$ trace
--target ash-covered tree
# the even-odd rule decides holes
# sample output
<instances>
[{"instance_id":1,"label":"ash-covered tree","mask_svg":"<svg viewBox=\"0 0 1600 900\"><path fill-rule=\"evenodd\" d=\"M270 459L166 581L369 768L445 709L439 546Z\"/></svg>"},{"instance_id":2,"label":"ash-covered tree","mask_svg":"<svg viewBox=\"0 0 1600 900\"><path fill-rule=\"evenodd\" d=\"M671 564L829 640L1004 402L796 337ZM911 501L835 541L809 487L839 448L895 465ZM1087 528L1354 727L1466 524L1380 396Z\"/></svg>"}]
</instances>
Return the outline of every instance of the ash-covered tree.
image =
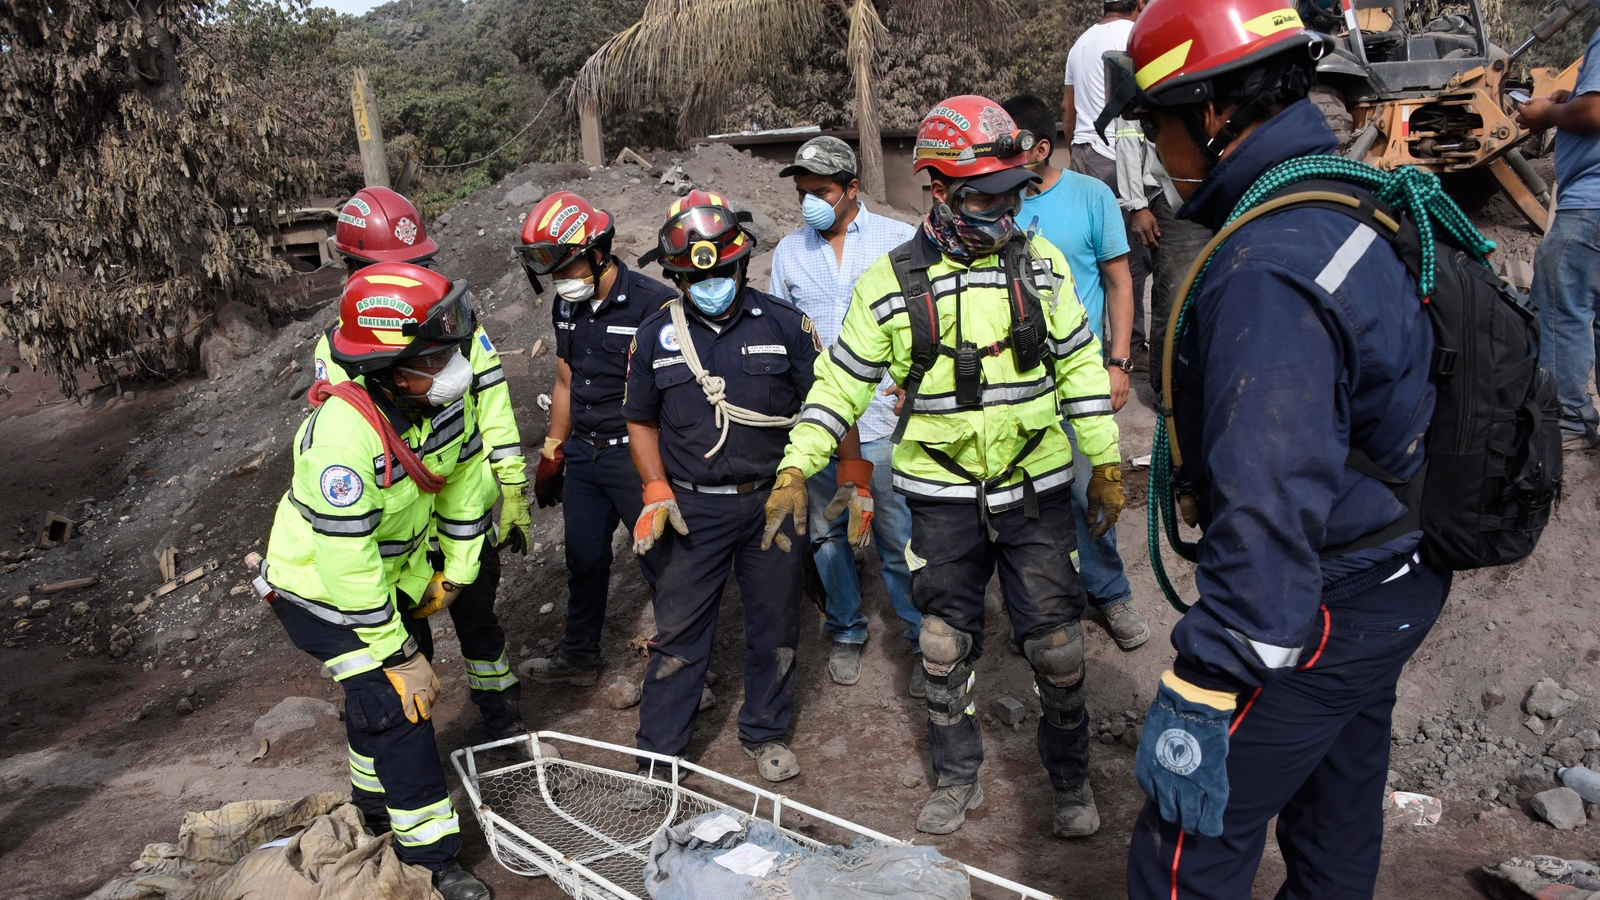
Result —
<instances>
[{"instance_id":1,"label":"ash-covered tree","mask_svg":"<svg viewBox=\"0 0 1600 900\"><path fill-rule=\"evenodd\" d=\"M214 8L202 0L10 0L0 5L0 212L0 284L10 289L9 301L0 306L0 335L18 344L25 360L56 375L69 395L77 391L77 372L86 367L110 378L117 360L133 358L149 369L182 369L193 365L195 342L211 310L224 298L252 299L247 276L279 270L264 239L276 226L276 212L303 199L318 177L317 158L344 140L336 97L318 98L316 85L273 71L277 51L238 23L253 7ZM306 7L262 2L295 15Z\"/></svg>"}]
</instances>

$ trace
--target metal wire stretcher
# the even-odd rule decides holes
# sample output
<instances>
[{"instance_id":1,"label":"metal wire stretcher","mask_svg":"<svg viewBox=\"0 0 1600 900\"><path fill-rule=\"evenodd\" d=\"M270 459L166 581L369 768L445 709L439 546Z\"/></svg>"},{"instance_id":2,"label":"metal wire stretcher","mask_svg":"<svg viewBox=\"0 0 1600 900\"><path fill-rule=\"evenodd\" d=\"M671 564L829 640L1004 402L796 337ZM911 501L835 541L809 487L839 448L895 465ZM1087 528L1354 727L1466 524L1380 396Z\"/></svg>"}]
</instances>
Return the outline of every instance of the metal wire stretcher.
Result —
<instances>
[{"instance_id":1,"label":"metal wire stretcher","mask_svg":"<svg viewBox=\"0 0 1600 900\"><path fill-rule=\"evenodd\" d=\"M895 847L910 844L679 758L556 732L536 732L532 760L489 770L479 769L478 756L486 750L529 739L526 735L463 748L450 755L494 858L509 871L533 877L547 877L572 897L599 900L649 900L643 878L652 840L657 831L715 810L729 810L753 819L765 819L798 844L816 850L825 845L814 837L783 826L784 815L808 817L833 827L848 840L861 836ZM974 896L1019 897L1031 900L1057 900L1050 895L961 863L974 884ZM625 771L592 762L543 755L540 743L555 746L566 758L576 754L621 765ZM683 779L691 775L704 779L705 789L727 795L729 802L683 787ZM634 774L635 759L650 759L650 777ZM641 785L651 800L641 804Z\"/></svg>"}]
</instances>

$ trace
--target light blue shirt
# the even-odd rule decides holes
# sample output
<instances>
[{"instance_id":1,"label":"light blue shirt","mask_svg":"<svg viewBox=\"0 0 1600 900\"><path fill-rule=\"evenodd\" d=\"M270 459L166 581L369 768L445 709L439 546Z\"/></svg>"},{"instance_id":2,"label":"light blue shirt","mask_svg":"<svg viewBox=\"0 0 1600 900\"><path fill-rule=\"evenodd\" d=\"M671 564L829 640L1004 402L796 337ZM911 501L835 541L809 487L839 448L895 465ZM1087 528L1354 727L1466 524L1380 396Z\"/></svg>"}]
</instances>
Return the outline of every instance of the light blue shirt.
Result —
<instances>
[{"instance_id":1,"label":"light blue shirt","mask_svg":"<svg viewBox=\"0 0 1600 900\"><path fill-rule=\"evenodd\" d=\"M1555 146L1555 173L1558 184L1558 210L1600 208L1600 131L1579 134L1558 128ZM1587 93L1600 93L1600 65L1595 58L1600 52L1600 28L1590 39L1571 99Z\"/></svg>"},{"instance_id":2,"label":"light blue shirt","mask_svg":"<svg viewBox=\"0 0 1600 900\"><path fill-rule=\"evenodd\" d=\"M1062 169L1056 184L1042 193L1031 196L1024 194L1021 213L1017 217L1019 228L1030 230L1036 217L1040 234L1064 253L1080 299L1087 313L1089 327L1096 337L1105 342L1105 297L1099 264L1130 253L1120 208L1112 191L1099 179Z\"/></svg>"},{"instance_id":3,"label":"light blue shirt","mask_svg":"<svg viewBox=\"0 0 1600 900\"><path fill-rule=\"evenodd\" d=\"M767 293L793 304L812 319L823 345L830 348L837 339L857 281L872 263L916 234L914 225L871 213L859 200L857 216L846 229L842 258L836 257L833 247L813 227L805 226L783 238L774 251ZM878 392L857 424L862 443L889 437L895 428L894 398L883 396L880 389L894 385L886 374Z\"/></svg>"}]
</instances>

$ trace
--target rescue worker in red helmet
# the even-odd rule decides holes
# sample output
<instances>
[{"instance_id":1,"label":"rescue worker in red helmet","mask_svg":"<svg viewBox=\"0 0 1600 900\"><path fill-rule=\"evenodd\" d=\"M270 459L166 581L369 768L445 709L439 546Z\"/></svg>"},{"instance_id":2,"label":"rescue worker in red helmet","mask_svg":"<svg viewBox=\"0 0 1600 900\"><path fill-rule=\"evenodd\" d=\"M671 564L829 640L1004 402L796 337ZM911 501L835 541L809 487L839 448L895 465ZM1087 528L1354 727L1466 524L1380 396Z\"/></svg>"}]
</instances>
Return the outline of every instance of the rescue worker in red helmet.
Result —
<instances>
[{"instance_id":1,"label":"rescue worker in red helmet","mask_svg":"<svg viewBox=\"0 0 1600 900\"><path fill-rule=\"evenodd\" d=\"M1185 201L1177 216L1219 230L1245 202L1265 213L1212 241L1185 328L1166 337L1176 443L1203 529L1195 579L1201 597L1172 630L1176 660L1164 674L1144 724L1134 774L1150 799L1136 823L1128 863L1132 898L1232 898L1249 896L1272 818L1287 873L1280 898L1371 897L1379 864L1395 687L1402 668L1436 621L1452 578L1419 556L1420 520L1410 520L1401 493L1423 467L1435 393L1430 380L1435 337L1414 276L1381 231L1403 215L1358 217L1341 204L1259 207L1260 200L1294 190L1299 171L1350 171L1341 161L1317 162L1337 152L1338 140L1306 95L1316 61L1328 44L1280 0L1152 0L1134 27L1126 53L1106 53L1109 102L1099 124L1117 116L1141 121ZM1319 175L1314 190L1347 194L1365 210L1389 209L1350 180Z\"/></svg>"},{"instance_id":2,"label":"rescue worker in red helmet","mask_svg":"<svg viewBox=\"0 0 1600 900\"><path fill-rule=\"evenodd\" d=\"M1061 838L1093 835L1100 822L1088 776L1089 727L1084 702L1084 638L1080 622L1088 597L1069 560L1077 541L1071 502L1074 451L1063 429L1069 424L1093 467L1087 516L1097 535L1114 526L1122 506L1117 426L1112 417L1109 377L1062 252L1041 237L1025 235L1016 222L1023 186L1040 178L1024 166L1035 136L1019 129L997 101L968 94L944 100L926 115L918 131L914 168L931 174L933 208L916 236L875 263L859 278L839 336L829 352L784 454L769 508L769 525L790 515L805 521L804 478L818 471L866 407L886 370L906 392L895 435L894 482L912 512L912 539L905 549L912 573L912 601L923 615L921 637L935 786L915 825L925 833L953 833L984 799L978 777L984 753L973 693L976 661L984 654L985 588L998 568L1014 646L1031 665L1044 712L1037 731L1040 756L1055 792L1052 828Z\"/></svg>"},{"instance_id":3,"label":"rescue worker in red helmet","mask_svg":"<svg viewBox=\"0 0 1600 900\"><path fill-rule=\"evenodd\" d=\"M557 297L551 302L557 361L556 381L551 391L550 424L536 471L533 494L541 507L562 503L565 532L564 550L569 592L565 629L556 653L532 660L526 676L540 683L596 684L601 663L601 637L607 606L612 558L612 536L621 522L631 526L642 510L640 478L629 454L627 421L622 414L629 348L640 322L676 295L669 287L627 266L612 253L614 219L575 193L560 190L541 199L526 217L517 253L535 291L541 290L541 278L552 278ZM655 552L638 557L644 579L653 587L657 571Z\"/></svg>"},{"instance_id":4,"label":"rescue worker in red helmet","mask_svg":"<svg viewBox=\"0 0 1600 900\"><path fill-rule=\"evenodd\" d=\"M644 485L642 511L634 526L634 549L641 556L656 547L660 566L636 746L670 756L683 754L690 741L708 670L723 587L733 568L742 596L745 639L744 702L738 714L739 740L764 780L775 782L798 776L801 765L788 746L799 632L801 554L786 552L800 528L764 529L763 509L789 429L799 418L802 401L813 382L813 364L821 349L811 320L790 304L749 287L747 266L756 241L723 196L695 189L671 205L656 246L639 264L658 259L683 294L641 322L633 343L624 405L632 456ZM636 789L626 801L636 809L660 802L661 794Z\"/></svg>"},{"instance_id":5,"label":"rescue worker in red helmet","mask_svg":"<svg viewBox=\"0 0 1600 900\"><path fill-rule=\"evenodd\" d=\"M482 900L490 891L458 862L459 817L451 802L430 715L440 684L404 617L430 614L451 605L478 577L479 555L495 490L482 458L486 452L473 407L463 401L472 373L462 350L473 334L473 317L464 302L466 284L413 265L381 262L359 272L346 284L331 341L333 358L359 378L336 385L321 380L312 387L313 410L295 435L293 481L278 507L258 585L294 645L320 660L344 690L353 801L375 833L391 831L399 860L432 870L434 887L448 900ZM436 530L444 560L437 574L417 549Z\"/></svg>"},{"instance_id":6,"label":"rescue worker in red helmet","mask_svg":"<svg viewBox=\"0 0 1600 900\"><path fill-rule=\"evenodd\" d=\"M472 404L486 450L482 460L500 486L501 510L497 531L479 541L479 577L463 587L461 597L449 611L460 640L469 696L481 712L484 737L495 739L525 732L520 710L520 684L510 665L504 632L493 609L501 572L499 553L503 546L525 554L530 519L524 458L508 385L495 348L475 316L475 327L465 351L472 370L467 402ZM419 213L406 197L384 187L364 187L341 208L335 243L352 277L378 262L405 262L429 268L439 247L426 231ZM314 378L338 383L351 377L328 344L333 328L319 340L313 353ZM407 620L427 656L432 659L431 629L425 620ZM496 759L527 758L524 746L516 743L487 752ZM442 564L432 536L416 551L430 555L436 566ZM471 297L468 293L461 300L470 309Z\"/></svg>"}]
</instances>

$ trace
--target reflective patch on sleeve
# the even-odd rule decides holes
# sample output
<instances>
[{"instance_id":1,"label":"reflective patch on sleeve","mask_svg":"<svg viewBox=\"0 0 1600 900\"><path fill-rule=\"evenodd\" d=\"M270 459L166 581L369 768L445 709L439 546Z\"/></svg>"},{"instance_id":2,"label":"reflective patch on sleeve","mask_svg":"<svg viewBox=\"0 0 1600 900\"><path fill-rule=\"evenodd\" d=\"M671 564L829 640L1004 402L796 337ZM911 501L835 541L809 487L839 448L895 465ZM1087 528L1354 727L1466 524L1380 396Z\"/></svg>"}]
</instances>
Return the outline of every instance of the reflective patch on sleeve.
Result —
<instances>
[{"instance_id":1,"label":"reflective patch on sleeve","mask_svg":"<svg viewBox=\"0 0 1600 900\"><path fill-rule=\"evenodd\" d=\"M340 465L334 465L325 468L320 477L320 485L323 496L331 505L341 508L348 507L359 501L364 491L364 483L361 477L350 468Z\"/></svg>"}]
</instances>

